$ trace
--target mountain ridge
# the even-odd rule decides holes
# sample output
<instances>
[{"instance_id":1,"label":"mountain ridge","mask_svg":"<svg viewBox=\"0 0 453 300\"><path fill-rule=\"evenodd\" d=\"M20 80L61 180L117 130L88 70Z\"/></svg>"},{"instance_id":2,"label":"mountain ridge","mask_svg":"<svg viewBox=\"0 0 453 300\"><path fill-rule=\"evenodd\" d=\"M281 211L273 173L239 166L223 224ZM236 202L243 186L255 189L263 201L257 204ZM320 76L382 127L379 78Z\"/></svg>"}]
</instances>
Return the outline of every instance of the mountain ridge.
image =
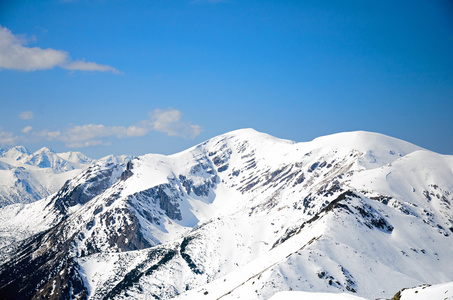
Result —
<instances>
[{"instance_id":1,"label":"mountain ridge","mask_svg":"<svg viewBox=\"0 0 453 300\"><path fill-rule=\"evenodd\" d=\"M4 243L0 251L6 262L0 266L0 294L4 295L9 290L22 290L30 295L60 298L70 296L93 299L134 297L141 298L179 299L202 298L209 299L243 297L250 299L266 299L281 290L295 290L325 292L349 292L366 298L391 297L401 288L426 283L439 283L453 277L453 272L445 267L452 262L451 253L453 230L453 219L450 204L453 199L453 160L451 156L443 156L403 141L375 133L359 132L345 133L301 143L278 139L248 128L215 137L179 153L167 156L154 154L142 155L125 164L98 163L71 180L56 194L8 215L5 209L0 209L0 216L4 216L2 232L14 233L13 227L33 213L46 220L40 230L23 234L19 240ZM41 273L38 279L20 270L24 259L32 262ZM55 290L54 286L73 286L78 288ZM44 281L36 291L30 283ZM17 281L24 275L29 281ZM22 253L20 260L15 253Z\"/></svg>"}]
</instances>

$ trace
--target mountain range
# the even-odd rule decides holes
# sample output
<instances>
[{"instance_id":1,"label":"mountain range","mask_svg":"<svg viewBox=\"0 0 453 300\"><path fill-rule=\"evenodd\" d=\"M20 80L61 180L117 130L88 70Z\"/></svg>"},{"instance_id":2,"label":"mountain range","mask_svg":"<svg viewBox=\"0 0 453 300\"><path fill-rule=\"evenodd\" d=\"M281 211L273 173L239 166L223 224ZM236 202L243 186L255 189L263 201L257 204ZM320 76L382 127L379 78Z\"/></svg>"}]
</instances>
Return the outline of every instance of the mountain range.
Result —
<instances>
[{"instance_id":1,"label":"mountain range","mask_svg":"<svg viewBox=\"0 0 453 300\"><path fill-rule=\"evenodd\" d=\"M0 149L0 207L11 204L18 203L26 204L39 200L59 190L67 180L71 179L98 160L89 158L80 152L73 152L57 153L45 147L31 154L23 145L10 148L4 148ZM100 159L99 161L109 161L117 163L132 159L132 156L115 156L111 155Z\"/></svg>"},{"instance_id":2,"label":"mountain range","mask_svg":"<svg viewBox=\"0 0 453 300\"><path fill-rule=\"evenodd\" d=\"M359 297L367 299L390 298L404 288L430 284L449 284L453 279L453 216L451 205L453 198L453 156L441 155L401 140L380 134L360 131L335 134L300 143L279 139L251 129L243 129L218 136L180 153L168 156L153 154L143 155L128 161L97 161L65 183L58 191L30 204L11 204L0 209L0 299L19 299L268 299L283 291L322 293L342 293L351 299ZM70 158L80 155L57 155L68 163ZM10 157L22 162L23 157L16 153ZM60 171L66 170L64 164L58 163ZM52 166L53 159L49 159L45 166ZM31 165L40 164L36 158Z\"/></svg>"}]
</instances>

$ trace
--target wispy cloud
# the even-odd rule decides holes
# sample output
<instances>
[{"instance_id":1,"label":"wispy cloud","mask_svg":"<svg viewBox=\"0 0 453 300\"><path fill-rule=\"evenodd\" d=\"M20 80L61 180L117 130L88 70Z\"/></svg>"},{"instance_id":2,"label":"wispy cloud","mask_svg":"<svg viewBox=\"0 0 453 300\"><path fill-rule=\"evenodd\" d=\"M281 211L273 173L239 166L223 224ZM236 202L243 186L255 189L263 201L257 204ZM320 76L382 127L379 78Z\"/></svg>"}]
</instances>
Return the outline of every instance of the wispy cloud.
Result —
<instances>
[{"instance_id":1,"label":"wispy cloud","mask_svg":"<svg viewBox=\"0 0 453 300\"><path fill-rule=\"evenodd\" d=\"M74 142L70 142L66 144L67 147L72 148L81 148L95 146L101 145L103 146L107 146L111 145L111 142L107 141L97 140L87 140L89 141Z\"/></svg>"},{"instance_id":2,"label":"wispy cloud","mask_svg":"<svg viewBox=\"0 0 453 300\"><path fill-rule=\"evenodd\" d=\"M28 71L47 69L64 64L67 60L68 56L68 52L51 49L43 49L36 47L26 47L27 41L26 39L20 38L12 34L11 31L4 27L0 26L0 68L13 69Z\"/></svg>"},{"instance_id":3,"label":"wispy cloud","mask_svg":"<svg viewBox=\"0 0 453 300\"><path fill-rule=\"evenodd\" d=\"M58 139L64 141L68 147L84 147L98 145L107 145L110 143L108 139L114 137L119 138L128 137L127 128L120 126L105 126L101 124L87 124L85 125L69 127Z\"/></svg>"},{"instance_id":4,"label":"wispy cloud","mask_svg":"<svg viewBox=\"0 0 453 300\"><path fill-rule=\"evenodd\" d=\"M119 73L119 71L112 67L107 65L102 65L92 62L86 62L83 60L71 61L68 52L61 50L49 49L42 49L38 47L27 47L28 40L15 35L8 29L0 25L0 69L11 69L27 71L32 71L50 69L57 67L61 67L69 70L92 71L97 71Z\"/></svg>"},{"instance_id":5,"label":"wispy cloud","mask_svg":"<svg viewBox=\"0 0 453 300\"><path fill-rule=\"evenodd\" d=\"M19 118L23 120L28 120L32 119L34 115L32 111L25 111L19 114Z\"/></svg>"},{"instance_id":6,"label":"wispy cloud","mask_svg":"<svg viewBox=\"0 0 453 300\"><path fill-rule=\"evenodd\" d=\"M176 136L186 138L194 138L200 134L203 130L201 126L192 124L182 120L182 114L179 110L173 109L161 110L163 109L157 109L149 113L149 119L139 122L139 125L131 125L127 127L121 126L107 126L100 124L89 124L70 127L59 136L55 136L56 140L64 141L68 147L84 147L96 145L110 145L110 138L119 138L138 137L146 135L151 131L156 131L165 133L169 136Z\"/></svg>"},{"instance_id":7,"label":"wispy cloud","mask_svg":"<svg viewBox=\"0 0 453 300\"><path fill-rule=\"evenodd\" d=\"M194 138L200 134L203 130L201 126L197 125L193 125L189 122L182 121L182 113L175 109L171 109L165 110L157 109L150 113L149 114L150 118L149 123L152 129L153 130L166 133L170 136L178 136L186 138Z\"/></svg>"},{"instance_id":8,"label":"wispy cloud","mask_svg":"<svg viewBox=\"0 0 453 300\"><path fill-rule=\"evenodd\" d=\"M61 132L59 131L51 131L47 129L42 130L42 131L34 133L34 136L41 140L42 139L47 140L49 141L58 139L61 135Z\"/></svg>"},{"instance_id":9,"label":"wispy cloud","mask_svg":"<svg viewBox=\"0 0 453 300\"><path fill-rule=\"evenodd\" d=\"M79 60L67 64L62 66L65 70L66 69L70 70L89 71L112 72L116 74L117 74L121 73L116 69L110 66L106 65L102 65L92 62L87 62L84 60Z\"/></svg>"},{"instance_id":10,"label":"wispy cloud","mask_svg":"<svg viewBox=\"0 0 453 300\"><path fill-rule=\"evenodd\" d=\"M0 145L13 145L17 143L18 137L13 134L14 133L2 131L2 129L0 126Z\"/></svg>"},{"instance_id":11,"label":"wispy cloud","mask_svg":"<svg viewBox=\"0 0 453 300\"><path fill-rule=\"evenodd\" d=\"M183 120L183 114L178 110L170 108L166 110L157 109L149 113L149 118L141 121L136 124L128 126L106 126L102 124L88 124L72 126L62 130L52 131L47 129L40 131L34 131L30 125L22 129L23 136L15 136L11 133L7 132L0 132L0 144L10 145L20 141L37 142L45 140L48 141L59 141L65 143L66 147L74 148L87 147L101 145L110 145L113 139L119 139L144 136L152 131L161 132L171 136L186 138L195 138L203 131L202 127Z\"/></svg>"},{"instance_id":12,"label":"wispy cloud","mask_svg":"<svg viewBox=\"0 0 453 300\"><path fill-rule=\"evenodd\" d=\"M30 132L33 128L32 126L26 126L26 127L22 129L22 133L26 134Z\"/></svg>"}]
</instances>

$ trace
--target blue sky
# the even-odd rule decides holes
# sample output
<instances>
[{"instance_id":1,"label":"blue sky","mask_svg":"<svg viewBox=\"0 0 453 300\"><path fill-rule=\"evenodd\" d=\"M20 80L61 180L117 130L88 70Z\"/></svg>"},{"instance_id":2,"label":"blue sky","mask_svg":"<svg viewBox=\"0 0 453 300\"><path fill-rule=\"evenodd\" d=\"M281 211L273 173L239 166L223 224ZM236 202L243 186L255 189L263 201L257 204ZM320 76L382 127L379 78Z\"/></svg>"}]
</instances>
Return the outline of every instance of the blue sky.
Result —
<instances>
[{"instance_id":1,"label":"blue sky","mask_svg":"<svg viewBox=\"0 0 453 300\"><path fill-rule=\"evenodd\" d=\"M378 132L403 139L442 154L453 154L453 5L450 0L347 1L281 1L194 0L182 1L80 0L19 1L7 0L0 3L0 147L22 144L33 151L46 146L58 152L79 151L96 158L109 154L175 153L217 135L240 128L251 127L278 137L299 141L308 141L319 136L343 131L364 130Z\"/></svg>"}]
</instances>

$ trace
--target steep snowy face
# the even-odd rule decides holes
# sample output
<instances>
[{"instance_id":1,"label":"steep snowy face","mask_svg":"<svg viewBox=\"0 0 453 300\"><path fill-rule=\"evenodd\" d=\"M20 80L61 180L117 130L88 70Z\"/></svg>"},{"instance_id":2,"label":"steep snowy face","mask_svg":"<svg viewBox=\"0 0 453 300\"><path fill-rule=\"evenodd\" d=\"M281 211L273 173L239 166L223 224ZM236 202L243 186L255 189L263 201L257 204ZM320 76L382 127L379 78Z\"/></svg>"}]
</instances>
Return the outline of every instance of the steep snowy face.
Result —
<instances>
[{"instance_id":1,"label":"steep snowy face","mask_svg":"<svg viewBox=\"0 0 453 300\"><path fill-rule=\"evenodd\" d=\"M55 195L42 202L49 213L41 218L54 220L42 226L42 231L16 245L17 249L4 254L11 259L0 267L0 284L0 295L9 290L23 290L26 295L63 297L70 295L95 299L138 298L225 299L239 297L250 299L267 299L280 290L354 293L366 298L389 297L402 288L428 282L441 282L453 275L448 267L453 262L449 252L452 247L453 219L450 203L453 199L453 165L451 156L441 156L400 140L374 133L362 132L341 133L301 143L278 139L251 129L244 129L221 135L180 153L168 156L148 154L119 165L106 163L95 165L70 181ZM21 282L30 260L39 271L40 277ZM15 256L16 251L22 251L21 257ZM16 219L11 217L8 224L13 224Z\"/></svg>"}]
</instances>

